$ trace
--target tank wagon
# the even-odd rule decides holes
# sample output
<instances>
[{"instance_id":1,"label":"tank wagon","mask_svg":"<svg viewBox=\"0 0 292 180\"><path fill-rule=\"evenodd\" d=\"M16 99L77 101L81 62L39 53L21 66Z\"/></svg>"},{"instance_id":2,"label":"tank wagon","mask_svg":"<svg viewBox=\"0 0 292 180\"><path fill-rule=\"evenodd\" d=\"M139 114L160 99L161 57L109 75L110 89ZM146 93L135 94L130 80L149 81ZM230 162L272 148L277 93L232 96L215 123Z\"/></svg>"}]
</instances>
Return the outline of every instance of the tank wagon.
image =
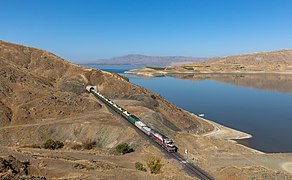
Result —
<instances>
[{"instance_id":1,"label":"tank wagon","mask_svg":"<svg viewBox=\"0 0 292 180\"><path fill-rule=\"evenodd\" d=\"M177 148L178 149L173 143L173 141L161 133L156 130L149 127L144 123L137 117L119 106L103 95L98 92L95 86L87 86L86 89L96 97L113 109L114 111L118 113L143 132L160 145L164 148L169 152L177 152Z\"/></svg>"}]
</instances>

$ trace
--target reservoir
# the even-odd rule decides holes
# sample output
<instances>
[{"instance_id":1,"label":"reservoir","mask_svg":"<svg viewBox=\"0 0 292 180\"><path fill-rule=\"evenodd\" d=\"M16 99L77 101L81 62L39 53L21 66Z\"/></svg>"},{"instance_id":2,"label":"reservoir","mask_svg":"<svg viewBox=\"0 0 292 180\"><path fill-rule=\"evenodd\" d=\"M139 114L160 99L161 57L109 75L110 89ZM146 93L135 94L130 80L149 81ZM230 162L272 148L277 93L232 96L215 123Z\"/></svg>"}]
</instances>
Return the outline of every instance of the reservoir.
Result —
<instances>
[{"instance_id":1,"label":"reservoir","mask_svg":"<svg viewBox=\"0 0 292 180\"><path fill-rule=\"evenodd\" d=\"M174 104L186 110L195 114L205 114L205 118L231 128L251 134L253 138L237 141L240 143L258 150L265 152L292 152L292 80L291 75L274 75L270 74L264 75L249 75L235 74L223 75L219 74L215 75L196 75L180 77L165 77L145 78L123 73L126 71L140 67L136 66L90 66L95 68L118 73L129 78L129 81L140 86L142 86L163 96Z\"/></svg>"}]
</instances>

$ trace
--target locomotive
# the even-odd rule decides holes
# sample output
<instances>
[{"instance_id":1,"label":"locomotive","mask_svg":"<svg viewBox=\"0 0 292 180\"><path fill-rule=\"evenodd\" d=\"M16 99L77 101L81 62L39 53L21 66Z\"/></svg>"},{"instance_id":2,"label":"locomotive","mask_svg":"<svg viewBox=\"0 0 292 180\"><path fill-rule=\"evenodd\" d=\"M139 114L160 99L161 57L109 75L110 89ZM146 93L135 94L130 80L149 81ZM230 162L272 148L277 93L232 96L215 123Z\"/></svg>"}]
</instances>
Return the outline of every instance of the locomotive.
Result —
<instances>
[{"instance_id":1,"label":"locomotive","mask_svg":"<svg viewBox=\"0 0 292 180\"><path fill-rule=\"evenodd\" d=\"M149 127L144 123L137 117L119 106L103 95L98 92L97 91L95 86L87 86L86 89L90 92L97 98L109 106L115 111L125 118L131 123L156 142L169 152L177 152L178 148L173 144L173 141L161 133L156 130Z\"/></svg>"}]
</instances>

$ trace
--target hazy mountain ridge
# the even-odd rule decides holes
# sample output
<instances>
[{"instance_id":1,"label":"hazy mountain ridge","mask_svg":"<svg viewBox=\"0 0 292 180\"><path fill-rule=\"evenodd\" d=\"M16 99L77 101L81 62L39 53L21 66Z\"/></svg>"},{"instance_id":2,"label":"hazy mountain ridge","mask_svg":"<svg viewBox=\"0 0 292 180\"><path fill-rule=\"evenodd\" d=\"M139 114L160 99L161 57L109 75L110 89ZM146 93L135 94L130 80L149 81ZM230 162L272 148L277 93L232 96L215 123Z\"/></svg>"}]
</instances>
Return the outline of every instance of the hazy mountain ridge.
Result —
<instances>
[{"instance_id":1,"label":"hazy mountain ridge","mask_svg":"<svg viewBox=\"0 0 292 180\"><path fill-rule=\"evenodd\" d=\"M204 60L207 58L192 57L178 56L151 56L136 54L131 54L123 56L110 58L106 59L102 59L87 63L85 64L98 65L132 65L151 66L168 66L180 64L184 64Z\"/></svg>"}]
</instances>

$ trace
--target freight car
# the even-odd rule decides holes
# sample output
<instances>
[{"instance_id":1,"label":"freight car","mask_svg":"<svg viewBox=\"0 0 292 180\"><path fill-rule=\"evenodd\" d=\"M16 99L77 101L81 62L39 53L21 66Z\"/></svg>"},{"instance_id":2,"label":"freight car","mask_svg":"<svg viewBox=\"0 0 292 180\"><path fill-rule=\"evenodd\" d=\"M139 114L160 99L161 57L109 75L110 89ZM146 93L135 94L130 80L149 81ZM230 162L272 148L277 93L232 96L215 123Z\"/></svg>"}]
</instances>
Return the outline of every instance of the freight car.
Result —
<instances>
[{"instance_id":1,"label":"freight car","mask_svg":"<svg viewBox=\"0 0 292 180\"><path fill-rule=\"evenodd\" d=\"M144 123L137 117L119 106L103 95L98 92L95 86L87 86L86 89L96 97L106 104L112 109L118 113L126 119L140 130L147 135L156 142L164 148L169 152L177 152L177 148L178 149L173 143L173 141L161 133L149 127Z\"/></svg>"}]
</instances>

